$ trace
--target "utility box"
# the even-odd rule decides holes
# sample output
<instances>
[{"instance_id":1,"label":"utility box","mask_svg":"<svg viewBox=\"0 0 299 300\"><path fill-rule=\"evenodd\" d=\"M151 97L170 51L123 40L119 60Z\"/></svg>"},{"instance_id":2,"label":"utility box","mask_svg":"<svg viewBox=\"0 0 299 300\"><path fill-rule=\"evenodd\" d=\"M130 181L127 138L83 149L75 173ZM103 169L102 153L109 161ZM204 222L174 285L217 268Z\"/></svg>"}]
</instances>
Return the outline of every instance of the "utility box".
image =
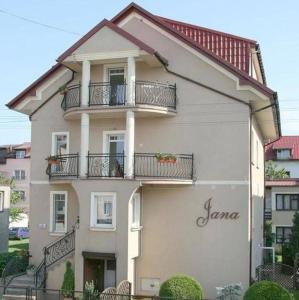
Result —
<instances>
[{"instance_id":1,"label":"utility box","mask_svg":"<svg viewBox=\"0 0 299 300\"><path fill-rule=\"evenodd\" d=\"M8 252L9 229L9 219L10 199L10 194L11 192L10 187L6 186L0 186L0 238L0 253L3 253Z\"/></svg>"}]
</instances>

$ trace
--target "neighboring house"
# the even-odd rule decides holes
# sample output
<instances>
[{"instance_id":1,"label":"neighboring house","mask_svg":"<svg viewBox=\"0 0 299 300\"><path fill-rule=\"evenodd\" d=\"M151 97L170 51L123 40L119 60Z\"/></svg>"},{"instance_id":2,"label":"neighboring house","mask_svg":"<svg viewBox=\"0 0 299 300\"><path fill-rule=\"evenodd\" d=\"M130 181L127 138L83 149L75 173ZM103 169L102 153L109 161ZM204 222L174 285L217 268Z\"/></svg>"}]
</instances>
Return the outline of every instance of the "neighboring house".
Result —
<instances>
[{"instance_id":1,"label":"neighboring house","mask_svg":"<svg viewBox=\"0 0 299 300\"><path fill-rule=\"evenodd\" d=\"M10 187L4 186L0 186L0 238L0 253L7 253L8 251L9 227L9 218L10 198Z\"/></svg>"},{"instance_id":2,"label":"neighboring house","mask_svg":"<svg viewBox=\"0 0 299 300\"><path fill-rule=\"evenodd\" d=\"M14 145L4 145L0 146L0 175L10 178L14 178L15 182L15 186L14 190L20 193L20 201L14 206L19 207L24 209L25 214L29 214L30 194L30 159L31 145L28 141L26 143Z\"/></svg>"},{"instance_id":3,"label":"neighboring house","mask_svg":"<svg viewBox=\"0 0 299 300\"><path fill-rule=\"evenodd\" d=\"M282 243L288 243L291 232L292 223L294 212L299 210L299 136L282 136L277 140L265 146L265 157L266 161L273 161L275 164L277 169L285 169L290 178L266 180L265 216L265 219L272 220L272 231L275 235L274 243L278 251Z\"/></svg>"},{"instance_id":4,"label":"neighboring house","mask_svg":"<svg viewBox=\"0 0 299 300\"><path fill-rule=\"evenodd\" d=\"M58 58L58 63L10 102L7 107L29 115L32 123L31 196L30 222L31 232L30 242L31 262L37 265L42 262L38 271L38 283L43 283L42 270L46 267L48 288L60 288L63 280L66 255L75 248L71 258L75 271L76 290L82 290L85 282L93 280L100 291L125 279L133 283L133 292L139 294L157 294L161 283L176 273L187 273L201 282L207 298L215 297L217 286L240 281L246 289L255 274L255 267L261 263L263 239L264 166L263 151L264 142L278 138L280 134L279 111L276 93L267 87L258 44L254 41L224 33L155 16L135 4L131 4L110 21L104 20ZM47 248L45 262L43 248L57 239L61 239Z\"/></svg>"}]
</instances>

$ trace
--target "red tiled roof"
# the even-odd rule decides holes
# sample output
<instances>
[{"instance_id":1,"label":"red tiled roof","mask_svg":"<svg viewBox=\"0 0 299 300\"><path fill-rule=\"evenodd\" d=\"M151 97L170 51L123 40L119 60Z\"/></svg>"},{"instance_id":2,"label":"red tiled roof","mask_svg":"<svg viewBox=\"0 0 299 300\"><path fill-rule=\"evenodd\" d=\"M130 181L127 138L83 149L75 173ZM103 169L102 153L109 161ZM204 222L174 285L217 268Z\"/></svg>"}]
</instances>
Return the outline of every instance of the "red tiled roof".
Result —
<instances>
[{"instance_id":1,"label":"red tiled roof","mask_svg":"<svg viewBox=\"0 0 299 300\"><path fill-rule=\"evenodd\" d=\"M276 149L291 149L291 160L299 160L299 136L281 136L280 138L266 145L265 146L265 159L268 160L275 160L276 158Z\"/></svg>"},{"instance_id":2,"label":"red tiled roof","mask_svg":"<svg viewBox=\"0 0 299 300\"><path fill-rule=\"evenodd\" d=\"M287 179L269 180L268 179L265 183L266 187L284 186L288 187L293 186L299 186L299 179L289 179L289 178Z\"/></svg>"},{"instance_id":3,"label":"red tiled roof","mask_svg":"<svg viewBox=\"0 0 299 300\"><path fill-rule=\"evenodd\" d=\"M249 63L250 59L251 49L255 49L256 41L221 32L214 30L178 21L169 19L162 17L158 17L176 30L182 33L195 42L211 51L215 54L228 62L232 64L239 69L249 74Z\"/></svg>"}]
</instances>

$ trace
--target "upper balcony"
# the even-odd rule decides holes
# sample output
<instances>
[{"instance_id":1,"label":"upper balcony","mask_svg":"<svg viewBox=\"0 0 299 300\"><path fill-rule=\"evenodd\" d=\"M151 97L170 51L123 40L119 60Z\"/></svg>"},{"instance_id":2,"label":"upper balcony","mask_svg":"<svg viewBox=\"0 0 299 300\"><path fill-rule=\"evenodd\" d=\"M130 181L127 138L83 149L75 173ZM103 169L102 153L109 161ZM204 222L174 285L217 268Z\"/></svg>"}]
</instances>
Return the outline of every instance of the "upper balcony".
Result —
<instances>
[{"instance_id":1,"label":"upper balcony","mask_svg":"<svg viewBox=\"0 0 299 300\"><path fill-rule=\"evenodd\" d=\"M109 82L91 82L89 85L89 98L88 105L82 105L81 96L81 85L79 84L66 87L62 92L64 95L61 105L62 108L65 112L65 119L74 119L79 118L81 112L87 112L91 115L101 115L115 117L115 114L124 115L128 109L133 110L141 116L152 116L153 114L168 115L175 115L176 111L176 85L165 84L156 82L144 81L135 81L135 102L130 104L127 100L128 90L126 83L120 84L113 84Z\"/></svg>"}]
</instances>

